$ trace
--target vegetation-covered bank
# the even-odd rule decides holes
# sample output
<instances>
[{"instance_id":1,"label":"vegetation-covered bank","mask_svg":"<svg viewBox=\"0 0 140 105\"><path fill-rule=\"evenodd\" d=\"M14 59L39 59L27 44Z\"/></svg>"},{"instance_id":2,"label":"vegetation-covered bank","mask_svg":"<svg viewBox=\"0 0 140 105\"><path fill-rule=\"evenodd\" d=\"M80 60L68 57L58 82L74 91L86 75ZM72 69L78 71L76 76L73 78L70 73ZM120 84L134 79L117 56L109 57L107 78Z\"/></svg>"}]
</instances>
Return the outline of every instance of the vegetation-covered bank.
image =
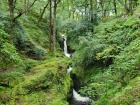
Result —
<instances>
[{"instance_id":1,"label":"vegetation-covered bank","mask_svg":"<svg viewBox=\"0 0 140 105\"><path fill-rule=\"evenodd\" d=\"M40 13L38 13L39 9L34 9L39 5L34 5L28 14L24 14L18 19L14 23L11 28L11 19L7 13L8 7L7 1L0 1L1 8L0 13L0 105L57 105L68 105L67 99L69 91L70 91L71 81L67 74L66 70L69 62L67 58L65 58L58 44L57 45L57 51L54 53L49 52L49 31L48 29L49 23L47 23L47 19L41 18L39 21ZM18 15L17 8L23 8L21 3L22 1L17 1L17 3L14 15ZM39 6L43 6L44 2L40 2ZM31 5L33 1L30 1L28 5Z\"/></svg>"},{"instance_id":2,"label":"vegetation-covered bank","mask_svg":"<svg viewBox=\"0 0 140 105\"><path fill-rule=\"evenodd\" d=\"M8 87L0 86L1 87L0 96L0 102L2 105L6 104L7 105L17 105L15 104L23 105L27 105L31 104L40 105L44 104L47 105L67 105L67 98L70 88L71 84L70 79L67 74L66 72L67 66L67 59L63 59L59 57L55 57L57 58L51 58L44 62L38 66L34 67L27 73L22 76L22 79L18 79L17 83L9 84L9 86ZM13 82L15 81L17 80L13 80ZM12 73L11 71L10 74Z\"/></svg>"},{"instance_id":3,"label":"vegetation-covered bank","mask_svg":"<svg viewBox=\"0 0 140 105\"><path fill-rule=\"evenodd\" d=\"M81 86L81 81L78 82L77 75L83 82L81 89L75 91L77 99L86 96L86 99L92 99L93 101L90 105L140 105L140 11L140 0L0 0L0 105L68 105L67 97L69 97L69 93L72 82L67 74L68 64L70 69L68 75L74 74L76 77L73 82L77 83L76 88ZM63 55L64 44L67 42L68 52L66 51ZM70 60L64 57L64 54L73 58ZM65 38L61 38L64 34Z\"/></svg>"},{"instance_id":4,"label":"vegetation-covered bank","mask_svg":"<svg viewBox=\"0 0 140 105\"><path fill-rule=\"evenodd\" d=\"M83 78L85 85L80 91L83 95L86 95L92 98L92 99L96 101L91 104L94 105L139 105L140 103L140 79L139 81L140 75L140 67L139 69L140 61L140 21L138 17L136 16L131 16L124 19L125 18L116 18L100 24L95 28L95 32L86 37L80 37L80 46L78 50L77 49L74 58L75 65L79 65L79 69L80 75L82 75L80 70L84 69Z\"/></svg>"}]
</instances>

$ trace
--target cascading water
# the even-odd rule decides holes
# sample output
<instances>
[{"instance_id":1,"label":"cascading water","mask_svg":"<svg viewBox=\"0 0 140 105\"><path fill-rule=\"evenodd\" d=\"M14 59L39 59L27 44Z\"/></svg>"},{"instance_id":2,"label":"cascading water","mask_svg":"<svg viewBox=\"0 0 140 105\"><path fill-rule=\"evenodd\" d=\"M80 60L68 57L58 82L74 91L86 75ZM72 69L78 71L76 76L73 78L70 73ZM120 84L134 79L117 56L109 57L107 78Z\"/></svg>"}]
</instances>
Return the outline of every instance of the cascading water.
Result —
<instances>
[{"instance_id":1,"label":"cascading water","mask_svg":"<svg viewBox=\"0 0 140 105\"><path fill-rule=\"evenodd\" d=\"M70 76L72 71L72 66L70 64L69 67L67 70L68 75Z\"/></svg>"},{"instance_id":2,"label":"cascading water","mask_svg":"<svg viewBox=\"0 0 140 105\"><path fill-rule=\"evenodd\" d=\"M72 103L71 101L70 105L88 105L91 101L92 100L88 97L84 97L79 94L78 93L75 89L77 88L74 88L75 86L73 88L72 90L73 94L72 92L73 97L72 95L72 101L71 99ZM69 68L67 70L68 75L71 77L72 73L72 68L70 65ZM72 79L74 82L73 78ZM77 84L73 84L75 85Z\"/></svg>"},{"instance_id":3,"label":"cascading water","mask_svg":"<svg viewBox=\"0 0 140 105\"><path fill-rule=\"evenodd\" d=\"M71 56L72 55L68 53L67 44L67 37L63 35L64 43L64 52L65 56L69 57L70 59Z\"/></svg>"},{"instance_id":4,"label":"cascading water","mask_svg":"<svg viewBox=\"0 0 140 105\"><path fill-rule=\"evenodd\" d=\"M90 102L90 98L88 97L83 97L79 94L73 89L73 97L76 101L80 101L79 102L88 104Z\"/></svg>"},{"instance_id":5,"label":"cascading water","mask_svg":"<svg viewBox=\"0 0 140 105\"><path fill-rule=\"evenodd\" d=\"M73 94L73 98L72 96L73 103L72 101L71 105L88 105L91 101L92 100L88 97L82 97L79 93L78 95L78 91L77 93L76 91L73 87L73 92L72 90ZM65 56L66 56L70 58L71 56L72 55L68 53L67 44L67 37L63 35L64 43L64 52ZM67 70L68 75L71 77L72 71L72 65L69 65L69 68ZM72 77L72 79L73 79L73 78ZM75 84L74 83L74 85L75 85Z\"/></svg>"}]
</instances>

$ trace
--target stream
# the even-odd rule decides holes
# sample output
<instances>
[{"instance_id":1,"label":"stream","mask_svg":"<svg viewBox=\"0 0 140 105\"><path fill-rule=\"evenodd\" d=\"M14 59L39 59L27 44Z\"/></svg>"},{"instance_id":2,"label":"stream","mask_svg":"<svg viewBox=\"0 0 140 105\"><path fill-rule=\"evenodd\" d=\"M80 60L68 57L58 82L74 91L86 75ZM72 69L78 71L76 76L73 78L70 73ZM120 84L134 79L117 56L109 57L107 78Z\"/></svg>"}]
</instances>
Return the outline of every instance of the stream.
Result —
<instances>
[{"instance_id":1,"label":"stream","mask_svg":"<svg viewBox=\"0 0 140 105\"><path fill-rule=\"evenodd\" d=\"M72 68L73 70L72 65L73 64L69 64L69 66L67 70L67 72L70 77L73 81L72 95L71 99L69 103L71 104L69 105L89 105L91 101L92 100L88 97L85 97L81 96L77 91L81 88L79 87L80 85L80 81L78 77L74 74L72 72ZM67 43L67 36L63 35L62 34L64 46L64 53L66 57L71 58L72 56L73 55L68 52Z\"/></svg>"}]
</instances>

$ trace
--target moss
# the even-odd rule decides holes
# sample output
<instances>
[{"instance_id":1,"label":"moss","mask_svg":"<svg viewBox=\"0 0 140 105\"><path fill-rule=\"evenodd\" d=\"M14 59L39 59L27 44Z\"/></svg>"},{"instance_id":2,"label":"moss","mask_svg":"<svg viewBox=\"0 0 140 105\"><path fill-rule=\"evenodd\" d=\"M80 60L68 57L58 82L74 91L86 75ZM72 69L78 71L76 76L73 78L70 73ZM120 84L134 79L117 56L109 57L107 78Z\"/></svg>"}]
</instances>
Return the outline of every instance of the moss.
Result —
<instances>
[{"instance_id":1,"label":"moss","mask_svg":"<svg viewBox=\"0 0 140 105\"><path fill-rule=\"evenodd\" d=\"M56 105L67 105L67 98L70 88L71 82L66 70L67 68L67 58L63 58L57 57L56 58L52 58L47 60L48 61L41 62L43 63L31 69L29 73L27 73L22 77L25 79L19 80L19 81L17 85L13 86L13 88L2 91L2 93L8 92L10 99L4 103L12 105L17 104L23 104L25 105L30 104L41 105L39 104Z\"/></svg>"},{"instance_id":2,"label":"moss","mask_svg":"<svg viewBox=\"0 0 140 105\"><path fill-rule=\"evenodd\" d=\"M138 103L139 103L139 86L139 77L140 71L139 73L140 52L139 26L139 18L138 20L136 16L131 16L125 19L120 18L120 20L116 19L111 20L111 21L99 24L100 25L96 27L95 32L92 37L88 37L83 40L86 40L84 45L80 45L81 49L78 49L76 52L77 56L74 58L79 62L77 63L74 62L76 66L76 70L80 68L80 72L77 73L84 76L81 76L84 81L84 86L81 88L80 93L86 96L92 97L91 98L95 101L91 104L94 105L134 105ZM113 57L111 64L110 62L108 66L103 66L107 64L107 59L111 57L112 59ZM84 69L83 67L83 63L90 63ZM99 60L102 61L99 63L103 62L102 65L96 65ZM99 50L98 49L102 43L104 47ZM96 45L97 49L93 49Z\"/></svg>"},{"instance_id":3,"label":"moss","mask_svg":"<svg viewBox=\"0 0 140 105\"><path fill-rule=\"evenodd\" d=\"M38 20L36 19L39 19L34 16L30 15L30 16L22 18L20 21L26 33L25 33L28 37L29 35L30 41L31 39L33 43L34 42L36 45L37 47L39 45L43 47L43 48L47 48L48 50L49 47L49 43L48 45L49 41L49 34L48 33L50 32L46 31L47 25L45 24L43 24L41 28L37 22Z\"/></svg>"},{"instance_id":4,"label":"moss","mask_svg":"<svg viewBox=\"0 0 140 105\"><path fill-rule=\"evenodd\" d=\"M4 29L3 30L1 26L0 31L0 62L1 60L0 65L0 71L6 69L10 66L14 65L15 64L20 64L18 63L22 62L21 57L20 58L19 54L16 49L14 45L10 42L8 33L5 32Z\"/></svg>"},{"instance_id":5,"label":"moss","mask_svg":"<svg viewBox=\"0 0 140 105\"><path fill-rule=\"evenodd\" d=\"M140 82L140 78L138 77L133 80L131 80L129 84L120 92L115 94L114 98L111 99L111 103L114 103L114 105L128 105L137 103L140 98L140 84L139 86Z\"/></svg>"}]
</instances>

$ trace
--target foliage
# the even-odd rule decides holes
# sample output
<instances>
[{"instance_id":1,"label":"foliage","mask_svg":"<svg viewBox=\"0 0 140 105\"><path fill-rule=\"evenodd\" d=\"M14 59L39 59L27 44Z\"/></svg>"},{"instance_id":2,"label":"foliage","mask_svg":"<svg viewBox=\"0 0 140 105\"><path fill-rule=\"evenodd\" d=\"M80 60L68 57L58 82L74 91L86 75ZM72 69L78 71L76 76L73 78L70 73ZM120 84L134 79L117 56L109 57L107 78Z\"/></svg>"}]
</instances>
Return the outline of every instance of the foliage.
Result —
<instances>
[{"instance_id":1,"label":"foliage","mask_svg":"<svg viewBox=\"0 0 140 105\"><path fill-rule=\"evenodd\" d=\"M15 35L13 41L14 39L14 43L17 48L23 53L32 58L37 59L43 59L45 56L47 52L41 45L36 45L38 44L34 41L32 40L35 39L34 37L27 35L31 33L27 31L29 33L27 34L26 32L23 28L19 22L17 22L15 30ZM29 28L33 29L33 27L31 27ZM39 31L35 31L36 33ZM38 34L40 34L39 32Z\"/></svg>"},{"instance_id":2,"label":"foliage","mask_svg":"<svg viewBox=\"0 0 140 105\"><path fill-rule=\"evenodd\" d=\"M2 14L1 13L0 20L2 21L1 24L4 31L8 33L9 37L8 41L10 38L12 43L13 41L13 43L18 50L19 51L24 54L32 58L39 59L44 59L45 56L47 52L43 47L45 47L45 44L43 44L48 42L45 40L44 41L41 39L45 39L44 37L44 30L39 28L39 26L32 26L31 24L33 24L34 20L30 19L29 21L27 18L26 22L24 18L20 21L22 22L16 21L15 23L13 27L14 27L14 30L11 30L10 23L10 21L8 17ZM36 35L42 35L40 39L39 38L40 37ZM36 42L36 38L38 38L38 39ZM38 44L37 46L38 42L40 42L39 45ZM36 34L33 33L34 31ZM36 19L36 17L33 18ZM23 23L24 27L22 25ZM30 25L30 26L29 28L29 23ZM30 23L28 22L32 22ZM48 39L47 37L46 39ZM25 28L26 27L28 28ZM32 32L32 35L31 33Z\"/></svg>"},{"instance_id":3,"label":"foliage","mask_svg":"<svg viewBox=\"0 0 140 105\"><path fill-rule=\"evenodd\" d=\"M80 44L81 49L77 51L75 55L75 59L77 60L76 65L84 66L85 72L84 77L83 77L87 86L84 86L80 91L83 95L87 95L96 101L91 104L96 105L102 105L106 104L111 105L125 105L134 104L138 103L139 97L138 86L139 76L139 72L140 52L139 42L140 44L139 33L139 19L138 21L136 17L129 17L128 19L122 22L122 20L116 20L116 19L111 22L109 22L103 23L96 27L95 33L92 37L86 39L86 43L84 45ZM111 58L113 57L113 62L108 64L108 66L104 67L104 65L108 62L105 62L107 58ZM104 46L101 50L95 49L93 50L94 46L100 46L101 42ZM98 60L100 60L105 63L102 65L98 65L96 64ZM88 62L88 66L87 66L81 63L83 62L84 63ZM95 42L97 36L99 41L100 39L100 43L97 41ZM91 54L91 57L88 57L89 54ZM76 54L81 54L80 56ZM88 59L83 59L85 57ZM88 47L89 45L89 49L87 49ZM81 52L84 51L85 53Z\"/></svg>"},{"instance_id":4,"label":"foliage","mask_svg":"<svg viewBox=\"0 0 140 105\"><path fill-rule=\"evenodd\" d=\"M131 21L131 26L127 27L126 25L128 20L132 21L132 18L128 18L126 22L121 20L116 19L111 21L112 22L103 23L96 27L95 34L91 35L89 33L89 35L87 34L88 37L79 38L80 43L78 44L79 48L76 53L74 58L76 61L75 60L76 65L78 64L87 67L90 65L95 65L98 63L102 65L108 65L114 62L112 62L112 61L117 54L122 50L123 50L125 46L129 45L130 42L134 40L138 37L138 33L139 21L135 19L135 23L134 20L134 18L132 22Z\"/></svg>"},{"instance_id":5,"label":"foliage","mask_svg":"<svg viewBox=\"0 0 140 105\"><path fill-rule=\"evenodd\" d=\"M68 43L72 50L73 49L77 49L77 45L80 41L78 39L79 37L87 35L85 33L89 31L92 26L93 25L89 22L91 21L84 20L84 19L80 21L72 20L73 19L68 19L64 21L62 21L62 22L58 29L61 31L59 32L66 34L68 37Z\"/></svg>"},{"instance_id":6,"label":"foliage","mask_svg":"<svg viewBox=\"0 0 140 105\"><path fill-rule=\"evenodd\" d=\"M94 100L91 105L128 105L133 104L140 105L140 93L139 76L140 65L139 67L140 59L140 39L139 37L140 33L139 6L140 0L115 0L111 1L102 0L98 3L99 0L56 0L55 6L51 8L49 6L48 0L36 0L34 5L30 5L35 1L33 0L16 0L12 3L13 0L4 1L0 0L0 5L0 104L9 105L21 104L22 105L28 105L32 104L39 105L68 105L67 99L70 89L71 81L66 71L68 63L72 62L74 66L74 72L79 74L79 75L84 81L83 87L79 91L82 96L88 96ZM62 41L61 33L68 35L68 49L75 51L72 60L68 61L68 59L63 57L62 48L61 50L57 42ZM56 31L56 46L57 46L55 54L48 52L52 40L50 40L54 33L50 31ZM55 10L52 19L49 12L53 12L50 9L55 9L56 6L56 13ZM12 19L17 16L20 16L14 20ZM96 26L98 21L100 25ZM47 6L45 10L43 9Z\"/></svg>"},{"instance_id":7,"label":"foliage","mask_svg":"<svg viewBox=\"0 0 140 105\"><path fill-rule=\"evenodd\" d=\"M1 69L4 68L6 68L11 65L14 64L21 62L21 59L18 53L17 52L15 47L9 42L8 37L9 37L7 33L1 29L0 30L0 62L1 60L0 65Z\"/></svg>"},{"instance_id":8,"label":"foliage","mask_svg":"<svg viewBox=\"0 0 140 105\"><path fill-rule=\"evenodd\" d=\"M71 82L69 77L66 72L67 59L63 58L61 61L59 57L57 58L52 58L46 61L42 62L42 64L32 68L29 73L25 74L22 79L19 80L17 85L13 85L13 88L5 90L1 92L0 93L0 99L2 99L2 103L11 104L16 104L18 103L17 99L18 100L22 101L23 104L33 104L35 103L37 105L43 104L52 105L57 105L55 104L62 105L67 105L66 97L68 94L70 87ZM11 99L8 99L8 101L4 100L4 98L3 97L6 92L8 97L12 97L12 101ZM62 63L63 61L63 65L61 65Z\"/></svg>"}]
</instances>

